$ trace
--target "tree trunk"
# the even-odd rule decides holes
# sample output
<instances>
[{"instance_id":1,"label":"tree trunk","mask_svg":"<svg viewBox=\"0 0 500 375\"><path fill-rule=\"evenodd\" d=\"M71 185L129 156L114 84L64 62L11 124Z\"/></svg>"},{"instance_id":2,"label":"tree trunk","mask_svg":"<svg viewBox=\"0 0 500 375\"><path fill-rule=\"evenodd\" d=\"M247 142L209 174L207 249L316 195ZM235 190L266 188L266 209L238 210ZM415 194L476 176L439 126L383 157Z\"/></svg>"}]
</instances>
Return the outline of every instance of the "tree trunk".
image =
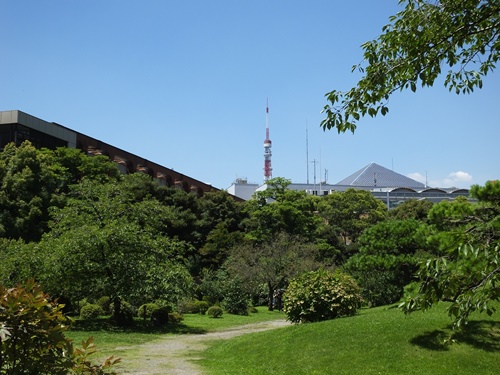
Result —
<instances>
[{"instance_id":1,"label":"tree trunk","mask_svg":"<svg viewBox=\"0 0 500 375\"><path fill-rule=\"evenodd\" d=\"M113 302L114 307L113 316L113 320L117 321L115 322L120 322L121 314L121 298L119 297L114 297Z\"/></svg>"},{"instance_id":2,"label":"tree trunk","mask_svg":"<svg viewBox=\"0 0 500 375\"><path fill-rule=\"evenodd\" d=\"M273 311L274 309L274 303L273 305L274 299L274 287L268 281L268 309L269 311Z\"/></svg>"}]
</instances>

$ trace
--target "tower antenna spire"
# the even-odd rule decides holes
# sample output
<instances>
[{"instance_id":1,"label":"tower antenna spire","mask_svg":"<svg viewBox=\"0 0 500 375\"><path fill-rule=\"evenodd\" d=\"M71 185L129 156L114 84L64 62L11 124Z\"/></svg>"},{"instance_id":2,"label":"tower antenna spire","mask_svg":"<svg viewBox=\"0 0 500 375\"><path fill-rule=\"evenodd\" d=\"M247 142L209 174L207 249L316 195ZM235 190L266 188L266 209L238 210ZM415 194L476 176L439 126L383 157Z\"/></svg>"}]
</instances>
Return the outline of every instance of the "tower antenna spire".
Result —
<instances>
[{"instance_id":1,"label":"tower antenna spire","mask_svg":"<svg viewBox=\"0 0 500 375\"><path fill-rule=\"evenodd\" d=\"M307 184L309 184L309 161L308 144L308 124L306 120L306 166L307 180Z\"/></svg>"},{"instance_id":2,"label":"tower antenna spire","mask_svg":"<svg viewBox=\"0 0 500 375\"><path fill-rule=\"evenodd\" d=\"M272 143L269 137L269 121L268 117L269 113L268 100L266 100L266 137L264 141L264 183L265 183L270 179L272 178L271 155L272 157L271 149Z\"/></svg>"}]
</instances>

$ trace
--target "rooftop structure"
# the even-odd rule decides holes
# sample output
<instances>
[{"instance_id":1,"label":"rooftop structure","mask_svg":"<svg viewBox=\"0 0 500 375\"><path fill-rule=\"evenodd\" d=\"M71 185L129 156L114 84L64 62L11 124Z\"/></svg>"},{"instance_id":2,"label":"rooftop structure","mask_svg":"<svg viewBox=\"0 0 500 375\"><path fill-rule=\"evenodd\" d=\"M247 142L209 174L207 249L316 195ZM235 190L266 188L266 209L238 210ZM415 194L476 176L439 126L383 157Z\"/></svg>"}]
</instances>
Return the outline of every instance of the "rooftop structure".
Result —
<instances>
[{"instance_id":1,"label":"rooftop structure","mask_svg":"<svg viewBox=\"0 0 500 375\"><path fill-rule=\"evenodd\" d=\"M333 192L342 192L348 189L354 189L370 191L374 197L383 201L389 209L395 207L405 201L411 199L424 199L429 200L435 203L444 200L452 200L460 196L469 197L469 191L466 189L450 188L434 188L428 187L424 184L374 163L370 164L359 170L348 177L335 184L329 184L321 182L312 184L306 183L291 183L288 187L289 190L305 191L310 194L320 196L328 195ZM228 190L230 193L245 200L249 200L255 191L261 191L267 189L267 183L262 185L242 183L237 180L231 186Z\"/></svg>"},{"instance_id":2,"label":"rooftop structure","mask_svg":"<svg viewBox=\"0 0 500 375\"><path fill-rule=\"evenodd\" d=\"M355 187L400 187L416 189L422 189L426 188L426 185L422 183L388 169L373 162L337 183L336 185L343 185Z\"/></svg>"},{"instance_id":3,"label":"rooftop structure","mask_svg":"<svg viewBox=\"0 0 500 375\"><path fill-rule=\"evenodd\" d=\"M249 183L246 178L237 178L231 186L227 189L228 193L239 198L243 200L250 200L255 192L259 187L259 184L255 183Z\"/></svg>"}]
</instances>

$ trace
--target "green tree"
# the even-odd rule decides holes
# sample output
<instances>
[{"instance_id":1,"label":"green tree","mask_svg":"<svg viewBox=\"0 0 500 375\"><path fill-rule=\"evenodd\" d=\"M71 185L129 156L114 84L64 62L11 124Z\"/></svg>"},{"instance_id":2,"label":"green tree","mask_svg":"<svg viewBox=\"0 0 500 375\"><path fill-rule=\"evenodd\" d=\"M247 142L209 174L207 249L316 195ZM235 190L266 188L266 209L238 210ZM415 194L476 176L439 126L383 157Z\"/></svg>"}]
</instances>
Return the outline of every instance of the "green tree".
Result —
<instances>
[{"instance_id":1,"label":"green tree","mask_svg":"<svg viewBox=\"0 0 500 375\"><path fill-rule=\"evenodd\" d=\"M493 70L500 56L500 0L399 0L404 9L390 18L390 24L383 27L381 35L375 40L367 42L362 45L364 61L360 64L353 66L353 71L358 70L365 75L358 81L356 86L345 92L334 90L326 95L329 102L322 111L327 115L320 125L325 129L337 129L338 132L355 131L357 122L366 115L373 117L379 113L385 116L388 112L387 104L393 92L411 89L414 93L418 86L432 86L445 67L449 67L444 83L449 90L458 93L470 93L476 88L481 88L483 77Z\"/></svg>"},{"instance_id":2,"label":"green tree","mask_svg":"<svg viewBox=\"0 0 500 375\"><path fill-rule=\"evenodd\" d=\"M29 279L35 278L44 273L44 259L43 254L40 250L39 243L35 242L26 243L21 240L16 240L0 239L0 285L7 287L13 287L24 282Z\"/></svg>"},{"instance_id":3,"label":"green tree","mask_svg":"<svg viewBox=\"0 0 500 375\"><path fill-rule=\"evenodd\" d=\"M217 191L213 192L208 192L198 199L197 203L200 220L200 224L204 237L206 238L212 230L221 224L231 232L239 230L239 226L244 214L242 213L243 205L241 202L237 202L230 194L225 191Z\"/></svg>"},{"instance_id":4,"label":"green tree","mask_svg":"<svg viewBox=\"0 0 500 375\"><path fill-rule=\"evenodd\" d=\"M47 229L49 217L48 209L51 205L56 204L55 196L62 181L59 166L53 164L50 156L42 153L27 141L17 148L14 144L7 145L0 156L0 236L10 238L21 238L27 241L38 240Z\"/></svg>"},{"instance_id":5,"label":"green tree","mask_svg":"<svg viewBox=\"0 0 500 375\"><path fill-rule=\"evenodd\" d=\"M88 157L82 150L65 147L60 147L55 150L42 149L41 152L48 155L53 159L53 164L57 165L61 167L61 173L64 179L62 187L66 192L69 185L77 183L84 178L91 179L102 183L119 179L121 175L115 163L110 160L108 156L102 155Z\"/></svg>"},{"instance_id":6,"label":"green tree","mask_svg":"<svg viewBox=\"0 0 500 375\"><path fill-rule=\"evenodd\" d=\"M446 254L449 249L457 248L467 240L468 235L463 229L464 217L474 217L474 212L476 205L470 202L464 197L459 197L452 201L443 201L433 206L428 215L428 221L432 230L428 240L440 255Z\"/></svg>"},{"instance_id":7,"label":"green tree","mask_svg":"<svg viewBox=\"0 0 500 375\"><path fill-rule=\"evenodd\" d=\"M368 227L386 218L387 214L387 210L383 202L374 198L370 192L363 190L348 189L344 192L334 192L324 197L320 202L318 206L320 214L342 239L345 245L351 242L356 242L360 234Z\"/></svg>"},{"instance_id":8,"label":"green tree","mask_svg":"<svg viewBox=\"0 0 500 375\"><path fill-rule=\"evenodd\" d=\"M117 167L105 157L89 158L79 150L62 148L56 150L36 149L29 141L25 141L18 147L11 143L6 146L0 156L0 237L16 239L20 238L26 241L38 241L48 229L49 213L51 207L62 207L65 203L65 195L68 191L69 185L76 183L83 177L101 182L117 179L119 174Z\"/></svg>"},{"instance_id":9,"label":"green tree","mask_svg":"<svg viewBox=\"0 0 500 375\"><path fill-rule=\"evenodd\" d=\"M243 204L237 201L225 191L218 191L205 193L197 202L198 227L201 234L199 253L202 257L201 261L203 268L218 269L228 257L229 251L232 247L241 242L244 235L240 227L240 223L246 215L243 211Z\"/></svg>"},{"instance_id":10,"label":"green tree","mask_svg":"<svg viewBox=\"0 0 500 375\"><path fill-rule=\"evenodd\" d=\"M220 222L210 231L203 245L200 250L201 259L203 268L215 270L221 267L228 257L231 249L242 242L244 237L244 233L238 230L232 231L226 222Z\"/></svg>"},{"instance_id":11,"label":"green tree","mask_svg":"<svg viewBox=\"0 0 500 375\"><path fill-rule=\"evenodd\" d=\"M157 187L154 196L160 203L160 205L155 205L156 209L161 209L164 214L157 216L158 215L149 216L149 220L156 223L162 234L167 237L180 241L186 244L182 256L187 262L188 268L193 275L200 275L202 266L202 257L199 250L203 245L204 239L198 204L200 199L194 194L185 192L185 191L171 187L160 187L148 178L147 181Z\"/></svg>"},{"instance_id":12,"label":"green tree","mask_svg":"<svg viewBox=\"0 0 500 375\"><path fill-rule=\"evenodd\" d=\"M281 177L276 177L271 179L266 182L267 188L264 190L255 192L253 198L262 203L262 201L275 200L279 199L282 196L288 191L288 187L291 183L291 180Z\"/></svg>"},{"instance_id":13,"label":"green tree","mask_svg":"<svg viewBox=\"0 0 500 375\"><path fill-rule=\"evenodd\" d=\"M380 222L365 230L359 238L359 253L349 258L343 268L354 277L363 290L362 294L364 299L372 306L384 305L396 302L403 296L403 287L415 280L415 274L419 267L419 263L426 256L427 246L426 240L429 233L428 226L414 219L406 220L388 220Z\"/></svg>"},{"instance_id":14,"label":"green tree","mask_svg":"<svg viewBox=\"0 0 500 375\"><path fill-rule=\"evenodd\" d=\"M121 316L120 304L122 298L141 305L148 298L170 300L190 287L190 276L179 263L183 258L186 246L182 242L168 238L158 231L157 223L168 222L171 212L167 207L147 195L141 197L127 189L127 185L136 183L139 176L124 176L124 183L98 184L85 180L71 188L71 197L65 207L54 212L51 232L44 237L41 244L47 266L40 280L49 293L56 295L62 295L75 301L85 297L97 299L102 296L111 296L115 305L115 318L120 321Z\"/></svg>"},{"instance_id":15,"label":"green tree","mask_svg":"<svg viewBox=\"0 0 500 375\"><path fill-rule=\"evenodd\" d=\"M285 232L291 235L298 236L311 241L316 238L321 221L320 217L317 214L317 203L319 198L308 194L304 191L295 191L286 189L290 181L282 178L275 178L268 181L268 188L263 191L255 193L253 198L246 202L245 211L249 217L243 221L242 225L246 232L246 238L256 241L264 241L281 232Z\"/></svg>"},{"instance_id":16,"label":"green tree","mask_svg":"<svg viewBox=\"0 0 500 375\"><path fill-rule=\"evenodd\" d=\"M462 200L451 202L442 202L434 206L429 213L429 218L439 232L440 253L424 262L419 273L421 284L417 294L408 298L401 306L406 313L418 310L427 310L439 301L450 301L448 313L454 320L454 327L459 327L468 320L471 313L475 311L491 314L495 311L492 301L500 301L500 184L495 180L482 186L474 185L471 189L471 195L480 201L475 205Z\"/></svg>"},{"instance_id":17,"label":"green tree","mask_svg":"<svg viewBox=\"0 0 500 375\"><path fill-rule=\"evenodd\" d=\"M300 272L309 271L319 267L316 261L317 255L317 249L315 245L304 241L285 232L281 232L274 235L268 240L264 242L247 242L236 247L232 250L231 255L225 265L231 277L240 279L246 286L249 293L254 294L261 284L266 284L268 293L268 304L269 310L273 310L273 297L276 290L286 287L289 280Z\"/></svg>"},{"instance_id":18,"label":"green tree","mask_svg":"<svg viewBox=\"0 0 500 375\"><path fill-rule=\"evenodd\" d=\"M388 212L390 218L401 220L410 219L415 219L423 222L427 222L427 216L430 209L432 208L433 204L431 201L423 199L424 200L411 199L404 202Z\"/></svg>"}]
</instances>

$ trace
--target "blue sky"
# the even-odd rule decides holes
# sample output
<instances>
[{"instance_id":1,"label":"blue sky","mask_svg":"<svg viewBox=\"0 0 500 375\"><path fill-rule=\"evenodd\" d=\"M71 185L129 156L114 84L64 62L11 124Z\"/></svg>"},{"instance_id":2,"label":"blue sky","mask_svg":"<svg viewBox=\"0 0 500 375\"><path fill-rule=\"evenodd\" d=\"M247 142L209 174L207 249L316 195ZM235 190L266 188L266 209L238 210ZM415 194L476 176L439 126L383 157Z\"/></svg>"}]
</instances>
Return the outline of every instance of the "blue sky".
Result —
<instances>
[{"instance_id":1,"label":"blue sky","mask_svg":"<svg viewBox=\"0 0 500 375\"><path fill-rule=\"evenodd\" d=\"M351 67L362 60L361 44L377 37L390 16L400 9L396 0L308 1L163 0L133 1L1 0L0 4L2 53L0 61L0 110L18 109L45 120L56 122L222 189L229 187L235 178L247 178L249 182L261 183L263 179L266 103L268 99L273 175L305 183L308 169L311 183L315 168L317 178L334 184L368 164L374 162L421 181L436 187L467 187L499 177L500 153L500 77L497 71L485 78L483 89L462 97L451 93L440 84L419 91L398 93L390 99L388 116L360 121L356 134L320 130L326 93L334 89L346 90L354 86L359 76L351 73ZM308 133L309 169L306 162L306 127Z\"/></svg>"}]
</instances>

